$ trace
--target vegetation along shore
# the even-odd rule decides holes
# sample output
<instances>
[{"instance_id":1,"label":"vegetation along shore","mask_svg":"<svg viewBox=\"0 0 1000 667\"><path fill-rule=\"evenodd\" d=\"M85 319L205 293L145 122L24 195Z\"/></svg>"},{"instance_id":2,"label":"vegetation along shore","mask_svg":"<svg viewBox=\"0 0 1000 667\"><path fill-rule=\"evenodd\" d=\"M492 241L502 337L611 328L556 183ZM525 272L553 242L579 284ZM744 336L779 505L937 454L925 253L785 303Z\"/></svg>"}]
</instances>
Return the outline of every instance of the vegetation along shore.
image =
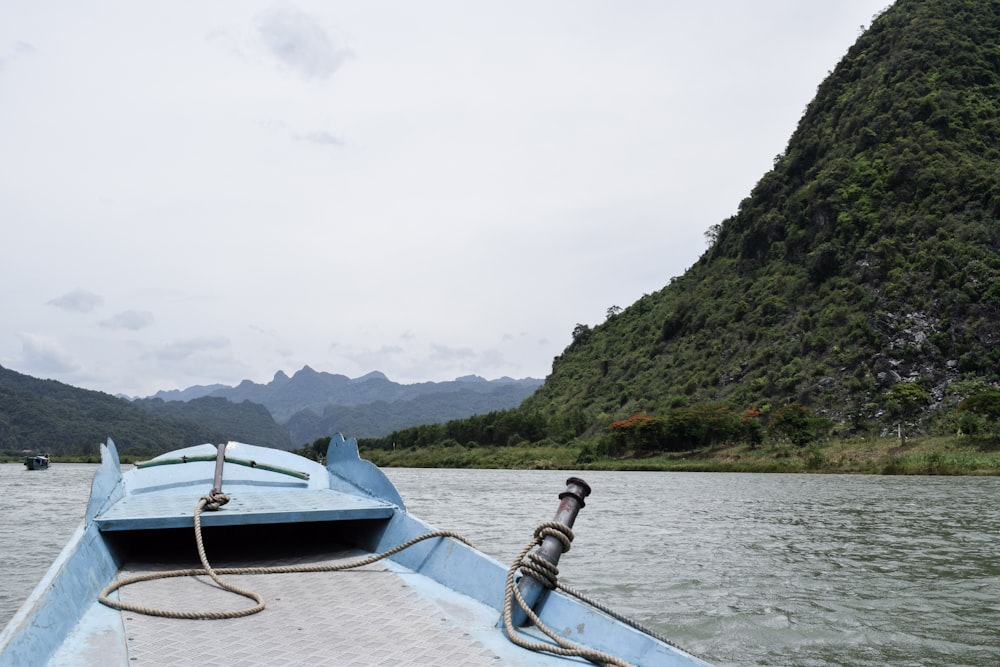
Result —
<instances>
[{"instance_id":1,"label":"vegetation along shore","mask_svg":"<svg viewBox=\"0 0 1000 667\"><path fill-rule=\"evenodd\" d=\"M589 449L539 445L531 445L500 449L472 448L456 445L392 451L382 450L366 451L364 455L380 466L505 468L534 469L705 472L741 472L942 475L1000 475L1000 446L984 447L959 438L928 438L911 441L903 448L896 437L823 442L800 448L782 445L751 448L745 445L718 446L680 453L611 459L592 459Z\"/></svg>"}]
</instances>

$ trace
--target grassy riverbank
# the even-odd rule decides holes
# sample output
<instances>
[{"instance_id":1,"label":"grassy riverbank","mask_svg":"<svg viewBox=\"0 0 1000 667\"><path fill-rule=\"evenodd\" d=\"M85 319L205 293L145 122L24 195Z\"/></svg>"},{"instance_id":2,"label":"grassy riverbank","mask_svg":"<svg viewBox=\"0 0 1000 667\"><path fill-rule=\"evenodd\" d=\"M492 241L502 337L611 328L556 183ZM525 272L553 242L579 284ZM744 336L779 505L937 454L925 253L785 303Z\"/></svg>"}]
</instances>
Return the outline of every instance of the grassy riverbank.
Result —
<instances>
[{"instance_id":1,"label":"grassy riverbank","mask_svg":"<svg viewBox=\"0 0 1000 667\"><path fill-rule=\"evenodd\" d=\"M499 448L450 446L438 446L392 451L368 449L361 455L380 466L393 467L488 468L589 470L642 470L720 472L795 472L873 474L956 475L1000 475L1000 441L975 441L952 437L911 439L903 447L897 438L864 439L837 441L800 447L784 444L751 448L745 445L707 448L688 452L639 457L595 458L587 448L568 446L543 446L531 445Z\"/></svg>"},{"instance_id":2,"label":"grassy riverbank","mask_svg":"<svg viewBox=\"0 0 1000 667\"><path fill-rule=\"evenodd\" d=\"M825 443L799 447L788 444L766 445L752 448L746 445L720 446L678 453L614 458L597 458L587 446L523 445L504 447L434 446L396 450L362 449L363 457L382 467L471 468L582 470L633 470L705 472L786 472L925 475L1000 475L1000 438L985 440L951 437L912 438L903 447L897 438L834 440ZM52 457L55 463L99 463L99 457ZM24 460L7 457L0 462L20 463ZM135 457L122 457L122 463L131 463Z\"/></svg>"}]
</instances>

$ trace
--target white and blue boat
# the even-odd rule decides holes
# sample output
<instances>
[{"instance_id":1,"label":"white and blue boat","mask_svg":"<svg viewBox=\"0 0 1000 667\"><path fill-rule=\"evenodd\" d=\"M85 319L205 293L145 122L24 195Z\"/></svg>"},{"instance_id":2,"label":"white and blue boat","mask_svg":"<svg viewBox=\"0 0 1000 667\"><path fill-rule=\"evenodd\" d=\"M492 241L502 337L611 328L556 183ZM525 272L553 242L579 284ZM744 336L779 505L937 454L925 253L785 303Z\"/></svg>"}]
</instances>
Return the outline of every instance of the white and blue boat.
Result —
<instances>
[{"instance_id":1,"label":"white and blue boat","mask_svg":"<svg viewBox=\"0 0 1000 667\"><path fill-rule=\"evenodd\" d=\"M360 458L355 440L333 437L324 465L281 450L236 443L197 445L165 454L123 473L113 441L102 446L102 462L95 475L85 519L23 606L0 634L0 666L285 665L557 665L591 664L704 667L708 665L666 640L558 585L556 565L572 539L571 527L590 490L582 480L569 478L553 521L543 524L509 567L480 552L453 532L435 530L409 513L395 487L376 466Z\"/></svg>"}]
</instances>

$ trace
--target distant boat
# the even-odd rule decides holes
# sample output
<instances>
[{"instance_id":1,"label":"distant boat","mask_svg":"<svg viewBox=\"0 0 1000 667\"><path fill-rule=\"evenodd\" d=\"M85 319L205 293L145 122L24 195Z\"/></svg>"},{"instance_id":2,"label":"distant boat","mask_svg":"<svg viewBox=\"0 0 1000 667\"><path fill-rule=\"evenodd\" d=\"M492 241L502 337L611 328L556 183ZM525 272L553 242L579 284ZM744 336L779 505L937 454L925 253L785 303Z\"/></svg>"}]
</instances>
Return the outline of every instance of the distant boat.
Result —
<instances>
[{"instance_id":1,"label":"distant boat","mask_svg":"<svg viewBox=\"0 0 1000 667\"><path fill-rule=\"evenodd\" d=\"M24 464L28 470L40 470L49 468L50 460L48 455L37 455L25 457Z\"/></svg>"},{"instance_id":2,"label":"distant boat","mask_svg":"<svg viewBox=\"0 0 1000 667\"><path fill-rule=\"evenodd\" d=\"M104 444L84 522L0 636L0 666L174 664L486 665L573 666L587 661L598 664L709 667L705 662L616 613L558 585L556 564L572 540L571 526L591 489L580 478L568 479L553 520L540 525L509 567L478 551L458 534L434 529L408 513L398 491L380 469L359 457L356 441L332 437L324 465L285 451L237 443L197 445L159 456L123 473L113 441ZM494 507L485 488L481 504L467 508L489 523ZM627 564L608 565L609 585L628 573Z\"/></svg>"}]
</instances>

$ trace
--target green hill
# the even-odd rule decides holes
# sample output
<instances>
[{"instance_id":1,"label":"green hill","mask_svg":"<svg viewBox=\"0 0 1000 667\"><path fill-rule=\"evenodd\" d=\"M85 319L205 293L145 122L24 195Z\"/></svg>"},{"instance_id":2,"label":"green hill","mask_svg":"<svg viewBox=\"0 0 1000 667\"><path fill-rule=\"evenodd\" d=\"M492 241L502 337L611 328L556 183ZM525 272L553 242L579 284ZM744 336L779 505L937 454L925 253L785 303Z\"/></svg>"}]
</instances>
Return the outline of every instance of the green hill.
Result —
<instances>
[{"instance_id":1,"label":"green hill","mask_svg":"<svg viewBox=\"0 0 1000 667\"><path fill-rule=\"evenodd\" d=\"M102 392L80 389L52 380L41 380L0 367L0 456L20 456L23 450L47 452L57 456L96 457L101 444L111 437L123 456L147 456L183 446L213 441L226 441L223 433L188 420L176 420L157 416L127 401Z\"/></svg>"},{"instance_id":2,"label":"green hill","mask_svg":"<svg viewBox=\"0 0 1000 667\"><path fill-rule=\"evenodd\" d=\"M192 422L199 424L209 432L217 433L220 437L212 442L222 442L231 440L254 443L287 450L292 449L292 442L286 429L278 424L265 406L246 400L236 403L220 397L203 396L186 402L168 401L156 398L134 400L134 404L150 413L179 423Z\"/></svg>"},{"instance_id":3,"label":"green hill","mask_svg":"<svg viewBox=\"0 0 1000 667\"><path fill-rule=\"evenodd\" d=\"M916 472L996 471L1000 461L994 454L1000 434L1000 41L1000 2L961 0L899 0L872 22L818 89L787 146L732 216L706 231L709 248L683 275L624 309L610 308L605 322L594 327L579 324L543 386L516 410L450 424L406 430L364 444L379 451L379 462L401 465L446 465L471 459L502 465L615 464L612 458L661 456L645 465L672 469L897 471ZM521 456L474 452L474 445L527 445L537 448ZM892 442L871 443L885 434L947 436L953 441ZM830 450L786 447L824 441L830 434L838 444Z\"/></svg>"},{"instance_id":4,"label":"green hill","mask_svg":"<svg viewBox=\"0 0 1000 667\"><path fill-rule=\"evenodd\" d=\"M740 408L769 410L794 402L857 430L876 426L890 407L890 387L902 381L916 383L928 393L927 412L953 407L966 394L1000 382L1000 96L1000 3L959 0L900 0L872 23L822 84L783 153L732 217L709 230L710 249L680 278L595 327L577 326L571 345L555 360L552 374L525 406L553 418L584 418L595 428L637 412L662 413L675 405L724 400Z\"/></svg>"}]
</instances>

